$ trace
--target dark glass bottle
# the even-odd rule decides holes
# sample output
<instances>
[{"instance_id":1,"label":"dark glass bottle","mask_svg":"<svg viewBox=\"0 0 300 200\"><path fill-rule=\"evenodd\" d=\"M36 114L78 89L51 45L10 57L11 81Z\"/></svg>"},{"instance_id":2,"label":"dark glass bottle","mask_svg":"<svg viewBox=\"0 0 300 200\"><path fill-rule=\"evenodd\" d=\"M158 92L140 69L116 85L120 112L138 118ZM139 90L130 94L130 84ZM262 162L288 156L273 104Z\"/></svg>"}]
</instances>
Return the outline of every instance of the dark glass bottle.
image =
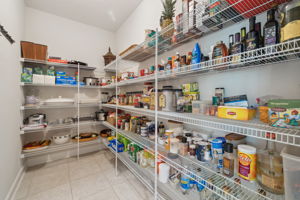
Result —
<instances>
[{"instance_id":1,"label":"dark glass bottle","mask_svg":"<svg viewBox=\"0 0 300 200\"><path fill-rule=\"evenodd\" d=\"M244 50L243 51L247 50L246 49L246 27L245 27L241 28L241 30L240 35L241 33L240 38L241 36L241 42L243 45Z\"/></svg>"},{"instance_id":2,"label":"dark glass bottle","mask_svg":"<svg viewBox=\"0 0 300 200\"><path fill-rule=\"evenodd\" d=\"M258 48L264 47L263 46L263 37L261 33L261 23L259 22L255 24L255 29L258 33L259 39L259 47Z\"/></svg>"},{"instance_id":3,"label":"dark glass bottle","mask_svg":"<svg viewBox=\"0 0 300 200\"><path fill-rule=\"evenodd\" d=\"M229 45L228 54L231 55L232 55L232 49L234 42L234 38L233 40L234 35L232 34L230 35L229 36Z\"/></svg>"},{"instance_id":4,"label":"dark glass bottle","mask_svg":"<svg viewBox=\"0 0 300 200\"><path fill-rule=\"evenodd\" d=\"M241 62L241 60L242 56L238 53L240 53L244 52L244 45L241 41L241 35L238 31L238 33L235 33L235 42L232 48L232 55L235 55L232 58L232 63L236 63L237 64ZM239 54L237 55L234 54Z\"/></svg>"},{"instance_id":5,"label":"dark glass bottle","mask_svg":"<svg viewBox=\"0 0 300 200\"><path fill-rule=\"evenodd\" d=\"M259 48L259 35L257 31L255 29L255 23L256 17L254 16L249 19L249 32L247 33L246 40L246 50L248 51L253 50Z\"/></svg>"},{"instance_id":6,"label":"dark glass bottle","mask_svg":"<svg viewBox=\"0 0 300 200\"><path fill-rule=\"evenodd\" d=\"M279 44L279 25L275 18L275 11L276 10L272 9L267 12L267 20L266 24L265 24L263 29L264 41L264 46L268 46L277 44L278 42Z\"/></svg>"}]
</instances>

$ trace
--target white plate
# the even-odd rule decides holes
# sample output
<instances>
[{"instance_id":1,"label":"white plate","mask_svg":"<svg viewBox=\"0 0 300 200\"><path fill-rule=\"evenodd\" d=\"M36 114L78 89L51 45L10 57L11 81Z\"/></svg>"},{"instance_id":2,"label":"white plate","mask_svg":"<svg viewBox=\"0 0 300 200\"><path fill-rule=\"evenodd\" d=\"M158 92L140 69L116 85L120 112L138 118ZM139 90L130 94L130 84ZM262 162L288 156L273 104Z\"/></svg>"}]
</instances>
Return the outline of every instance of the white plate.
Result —
<instances>
[{"instance_id":1,"label":"white plate","mask_svg":"<svg viewBox=\"0 0 300 200\"><path fill-rule=\"evenodd\" d=\"M22 151L25 153L33 152L47 149L49 146L44 146L44 147L32 149L24 150Z\"/></svg>"}]
</instances>

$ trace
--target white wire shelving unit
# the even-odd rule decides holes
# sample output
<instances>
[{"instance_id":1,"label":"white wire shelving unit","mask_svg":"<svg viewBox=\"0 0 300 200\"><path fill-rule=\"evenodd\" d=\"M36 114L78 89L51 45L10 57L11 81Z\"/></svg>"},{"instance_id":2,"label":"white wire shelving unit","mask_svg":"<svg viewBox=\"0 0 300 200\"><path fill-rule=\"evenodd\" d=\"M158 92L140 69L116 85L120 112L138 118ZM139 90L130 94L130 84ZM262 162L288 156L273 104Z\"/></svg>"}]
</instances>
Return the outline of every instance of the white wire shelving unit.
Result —
<instances>
[{"instance_id":1,"label":"white wire shelving unit","mask_svg":"<svg viewBox=\"0 0 300 200\"><path fill-rule=\"evenodd\" d=\"M157 66L157 60L158 56L168 51L173 50L185 44L210 33L218 31L233 24L246 20L251 16L259 14L269 9L276 4L285 2L284 1L268 0L259 0L251 3L247 0L232 0L227 1L221 1L220 9L213 14L206 13L212 4L207 4L203 1L198 2L199 6L190 12L196 18L196 22L193 26L193 32L182 30L176 33L177 42L171 42L171 37L162 37L174 28L172 24L150 38L121 55L114 61L105 67L104 71L111 72L115 72L117 78L119 72L131 67L127 64L120 66L121 61L141 63L153 57L153 65ZM212 73L222 73L237 70L250 70L253 68L287 62L298 61L300 57L300 39L295 39L286 42L245 52L203 62L196 64L165 71L157 71L152 74L117 82L106 86L102 86L103 89L115 89L116 95L119 95L120 87L130 85L134 86L144 82L155 82L157 88L158 81L171 80L195 76L203 76ZM255 200L266 199L281 200L285 197L278 195L274 195L270 193L262 194L258 191L259 188L257 184L249 186L243 183L242 184L235 182L233 178L228 178L216 172L208 166L195 159L179 155L180 163L169 158L168 154L162 146L158 145L157 141L152 141L148 139L127 131L121 130L105 121L103 125L115 130L117 135L120 134L144 148L149 149L161 156L165 162L182 173L194 179L203 186L211 193L211 196L203 199ZM122 106L117 103L116 105L110 104L104 104L103 107L114 109L117 111L118 109L144 116L149 116L154 118L157 125L157 118L176 121L191 125L243 135L259 139L270 140L279 143L291 145L300 147L300 130L276 128L262 123L257 120L243 121L232 120L203 115L188 113L166 112L161 111L136 108L132 106ZM182 26L189 21L189 17L184 16L182 20L174 26ZM162 187L158 183L156 176L155 181L154 194ZM275 140L266 138L269 132L277 134ZM184 167L184 163L191 165L192 169ZM230 190L226 192L224 189L225 185ZM118 158L122 153L118 153L114 152ZM130 169L133 166L126 166ZM156 199L160 199L158 194ZM178 199L177 196L172 199Z\"/></svg>"},{"instance_id":2,"label":"white wire shelving unit","mask_svg":"<svg viewBox=\"0 0 300 200\"><path fill-rule=\"evenodd\" d=\"M43 128L29 129L21 129L20 132L21 135L29 133L42 133L40 132L46 133L51 131L67 129L72 129L77 127L78 126L78 123L74 123L70 124L63 124L51 125L47 125L47 126ZM102 122L100 121L81 121L79 124L81 126L97 126L102 125Z\"/></svg>"},{"instance_id":3,"label":"white wire shelving unit","mask_svg":"<svg viewBox=\"0 0 300 200\"><path fill-rule=\"evenodd\" d=\"M136 175L139 180L153 193L154 193L154 168L146 167L148 168L143 168L136 163L135 163L128 157L128 153L126 152L122 152L117 154L120 161L135 175ZM159 182L158 186L159 186L158 198L162 200L171 200L175 199L182 200L186 200L190 199L191 195L184 195L178 191L174 190L174 188L170 183L164 184L160 182ZM107 141L103 141L103 142L110 151L114 154L115 154L115 152L112 148L108 146L108 142Z\"/></svg>"},{"instance_id":4,"label":"white wire shelving unit","mask_svg":"<svg viewBox=\"0 0 300 200\"><path fill-rule=\"evenodd\" d=\"M159 71L157 75L158 77L158 81L173 79L179 79L183 77L192 76L199 76L206 75L212 73L219 73L231 71L236 70L242 70L274 64L279 63L295 61L300 59L300 39L295 39L286 42L249 51L220 58L202 62L198 64L184 66L170 70L166 71ZM129 85L150 81L155 82L155 74L151 74L149 75L143 76L131 79L121 81L117 83L119 87ZM115 88L117 84L113 83L107 86L103 86L100 88Z\"/></svg>"},{"instance_id":5,"label":"white wire shelving unit","mask_svg":"<svg viewBox=\"0 0 300 200\"><path fill-rule=\"evenodd\" d=\"M235 133L247 136L265 140L271 140L266 137L268 132L276 134L276 139L270 141L296 146L300 146L300 129L291 129L272 127L266 124L261 123L257 120L243 121L224 119L211 116L196 114L158 111L158 117L161 119L172 120L182 122L187 124L194 125L206 128L228 132ZM132 106L119 106L116 108L126 111L131 112L142 115L154 117L155 111L146 109L136 108ZM111 104L102 104L103 107L111 108L115 109L117 105Z\"/></svg>"},{"instance_id":6,"label":"white wire shelving unit","mask_svg":"<svg viewBox=\"0 0 300 200\"><path fill-rule=\"evenodd\" d=\"M101 105L100 100L96 102L84 103L80 102L79 94L81 93L81 89L96 89L100 91L100 86L81 86L78 81L76 85L55 85L45 84L23 83L21 81L20 85L22 89L34 87L43 87L43 90L46 90L52 87L55 88L78 89L73 93L77 93L76 101L72 104L63 104L47 105L42 102L36 105L23 105L19 108L24 114L28 111L35 111L51 109L77 109L77 120L79 123L70 124L54 125L50 125L44 128L38 129L28 129L20 130L20 135L25 142L28 133L43 133L43 134L51 132L51 134L58 130L69 129L76 129L76 135L79 136L81 131L81 127L86 126L91 126L94 128L98 128L102 123L98 121L80 121L80 108L95 108L95 112ZM37 156L47 156L53 153L68 151L72 151L77 152L77 157L79 160L81 152L81 148L86 147L93 147L92 150L100 149L101 143L100 139L86 142L72 141L65 144L57 145L52 142L47 149L43 149L35 151L29 152L21 151L21 158L25 159L29 158L33 158ZM81 70L85 70L85 73L92 72L97 68L95 67L87 66L76 64L69 64L50 62L46 61L21 58L20 61L22 67L38 67L53 66L56 68L67 70L72 68L78 72L78 76L80 78ZM71 155L68 153L69 157Z\"/></svg>"},{"instance_id":7,"label":"white wire shelving unit","mask_svg":"<svg viewBox=\"0 0 300 200\"><path fill-rule=\"evenodd\" d=\"M255 183L249 183L245 181L241 183L237 183L234 179L238 176L234 176L233 178L229 178L219 173L215 172L213 168L206 163L201 162L188 156L183 156L178 153L178 159L171 159L168 155L169 152L165 150L163 146L159 144L158 151L158 155L168 164L172 167L189 176L196 179L198 183L202 184L209 190L214 193L218 196L223 199L254 199L282 200L285 198L281 195L274 195L268 192L264 195L262 195L257 191L261 188ZM135 143L141 146L142 148L150 150L154 152L155 141L153 141L146 137L143 137L135 133L118 129L119 133ZM116 128L108 122L103 122L103 125L111 129ZM187 169L182 166L188 163L192 165L192 169ZM224 187L226 186L230 188L230 192L224 192Z\"/></svg>"},{"instance_id":8,"label":"white wire shelving unit","mask_svg":"<svg viewBox=\"0 0 300 200\"><path fill-rule=\"evenodd\" d=\"M40 60L29 59L25 58L21 58L20 61L25 64L36 64L41 65L52 66L60 68L66 68L77 69L78 67L78 65L76 64L67 64L61 63L51 62ZM82 70L95 70L96 68L97 67L93 67L80 65L79 68Z\"/></svg>"},{"instance_id":9,"label":"white wire shelving unit","mask_svg":"<svg viewBox=\"0 0 300 200\"><path fill-rule=\"evenodd\" d=\"M27 158L32 157L39 156L47 154L54 153L61 151L71 150L75 150L79 147L81 148L93 145L99 145L100 148L101 141L98 137L98 139L91 141L76 143L78 142L71 141L65 144L59 144L61 145L55 144L50 144L48 148L47 149L39 150L31 152L23 152L22 151L21 158Z\"/></svg>"}]
</instances>

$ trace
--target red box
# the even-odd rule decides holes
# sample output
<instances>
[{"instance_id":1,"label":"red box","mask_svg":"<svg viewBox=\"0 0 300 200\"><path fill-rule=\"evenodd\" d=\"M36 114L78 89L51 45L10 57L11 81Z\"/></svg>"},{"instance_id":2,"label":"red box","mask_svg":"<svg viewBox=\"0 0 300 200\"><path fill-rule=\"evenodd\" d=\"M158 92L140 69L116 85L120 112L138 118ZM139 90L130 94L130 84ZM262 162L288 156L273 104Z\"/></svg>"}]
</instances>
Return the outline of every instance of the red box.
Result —
<instances>
[{"instance_id":1,"label":"red box","mask_svg":"<svg viewBox=\"0 0 300 200\"><path fill-rule=\"evenodd\" d=\"M238 13L242 14L245 18L249 18L265 11L268 10L277 5L287 2L289 0L226 0L230 5L234 5L232 6Z\"/></svg>"}]
</instances>

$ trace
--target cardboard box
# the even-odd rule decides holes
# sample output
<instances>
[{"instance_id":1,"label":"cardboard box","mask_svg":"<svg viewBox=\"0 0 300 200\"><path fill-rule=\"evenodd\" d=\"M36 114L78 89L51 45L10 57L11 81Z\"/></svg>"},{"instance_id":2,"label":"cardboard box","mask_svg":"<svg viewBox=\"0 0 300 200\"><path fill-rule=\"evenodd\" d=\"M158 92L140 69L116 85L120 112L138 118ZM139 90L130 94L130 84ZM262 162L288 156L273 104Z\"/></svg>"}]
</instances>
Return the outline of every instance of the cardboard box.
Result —
<instances>
[{"instance_id":1,"label":"cardboard box","mask_svg":"<svg viewBox=\"0 0 300 200\"><path fill-rule=\"evenodd\" d=\"M256 114L256 110L255 109L251 109L243 107L238 107L222 106L218 106L218 117L223 118L229 119L242 120L250 120L254 118Z\"/></svg>"},{"instance_id":2,"label":"cardboard box","mask_svg":"<svg viewBox=\"0 0 300 200\"><path fill-rule=\"evenodd\" d=\"M269 117L270 125L275 127L290 128L300 128L300 100L294 99L296 100L277 99L279 100L271 100L268 102L269 112Z\"/></svg>"}]
</instances>

